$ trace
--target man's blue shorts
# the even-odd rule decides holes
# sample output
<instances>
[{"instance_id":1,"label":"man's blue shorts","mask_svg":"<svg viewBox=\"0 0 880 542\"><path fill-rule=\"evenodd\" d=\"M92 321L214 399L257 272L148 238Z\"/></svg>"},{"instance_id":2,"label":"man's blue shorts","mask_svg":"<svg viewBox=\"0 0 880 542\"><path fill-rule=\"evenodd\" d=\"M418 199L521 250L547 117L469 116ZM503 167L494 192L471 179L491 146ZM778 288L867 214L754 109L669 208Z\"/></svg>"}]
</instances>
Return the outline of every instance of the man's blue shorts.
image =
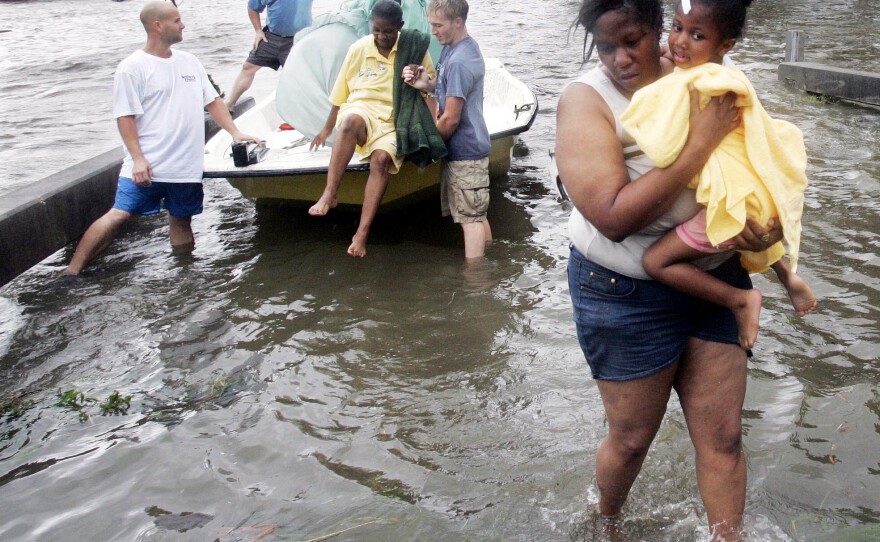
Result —
<instances>
[{"instance_id":1,"label":"man's blue shorts","mask_svg":"<svg viewBox=\"0 0 880 542\"><path fill-rule=\"evenodd\" d=\"M739 344L737 324L732 312L725 308L693 297L652 280L640 280L619 274L589 260L572 246L568 269L569 285L578 337L581 347L594 379L620 381L643 378L659 372L678 360L684 352L689 337L725 344ZM750 289L752 285L748 274L739 264L739 255L735 255L710 273L737 288Z\"/></svg>"},{"instance_id":2,"label":"man's blue shorts","mask_svg":"<svg viewBox=\"0 0 880 542\"><path fill-rule=\"evenodd\" d=\"M153 182L149 187L138 187L129 177L119 177L114 208L134 214L147 215L158 213L163 206L171 216L179 218L188 218L201 213L203 209L203 188L202 183L179 183Z\"/></svg>"}]
</instances>

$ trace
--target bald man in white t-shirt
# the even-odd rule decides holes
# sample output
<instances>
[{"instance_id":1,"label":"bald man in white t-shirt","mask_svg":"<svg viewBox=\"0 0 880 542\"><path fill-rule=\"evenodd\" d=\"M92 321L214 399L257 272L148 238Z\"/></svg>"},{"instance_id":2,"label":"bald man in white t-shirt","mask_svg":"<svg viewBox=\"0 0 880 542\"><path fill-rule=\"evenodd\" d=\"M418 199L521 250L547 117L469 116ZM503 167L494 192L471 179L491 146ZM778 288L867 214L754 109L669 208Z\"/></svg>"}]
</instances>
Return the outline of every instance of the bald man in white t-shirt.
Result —
<instances>
[{"instance_id":1,"label":"bald man in white t-shirt","mask_svg":"<svg viewBox=\"0 0 880 542\"><path fill-rule=\"evenodd\" d=\"M113 208L91 225L82 237L70 262L61 275L76 275L111 243L122 225L135 215L155 214L163 207L169 212L169 236L173 249L191 249L194 245L191 223L192 216L201 213L203 200L202 183L205 138L203 109L207 109L221 128L227 130L235 141L259 141L255 137L240 133L197 58L183 51L172 51L171 46L182 41L184 25L177 9L169 3L154 1L145 5L139 16L147 34L147 45L122 61L116 71L114 82L114 114L126 150Z\"/></svg>"}]
</instances>

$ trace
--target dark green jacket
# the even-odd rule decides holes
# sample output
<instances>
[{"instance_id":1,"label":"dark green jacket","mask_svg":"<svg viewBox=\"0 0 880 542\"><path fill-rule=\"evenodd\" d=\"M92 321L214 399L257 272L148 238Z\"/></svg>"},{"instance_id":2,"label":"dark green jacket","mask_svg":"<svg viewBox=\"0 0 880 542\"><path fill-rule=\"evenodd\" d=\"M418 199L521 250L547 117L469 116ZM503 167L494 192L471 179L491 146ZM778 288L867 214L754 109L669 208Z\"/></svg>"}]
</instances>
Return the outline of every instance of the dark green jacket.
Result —
<instances>
[{"instance_id":1,"label":"dark green jacket","mask_svg":"<svg viewBox=\"0 0 880 542\"><path fill-rule=\"evenodd\" d=\"M435 121L420 91L403 82L401 75L404 67L410 64L421 64L428 49L430 36L412 29L401 30L398 40L394 70L395 78L393 82L393 107L398 151L421 168L446 156L447 152L444 142L436 127Z\"/></svg>"}]
</instances>

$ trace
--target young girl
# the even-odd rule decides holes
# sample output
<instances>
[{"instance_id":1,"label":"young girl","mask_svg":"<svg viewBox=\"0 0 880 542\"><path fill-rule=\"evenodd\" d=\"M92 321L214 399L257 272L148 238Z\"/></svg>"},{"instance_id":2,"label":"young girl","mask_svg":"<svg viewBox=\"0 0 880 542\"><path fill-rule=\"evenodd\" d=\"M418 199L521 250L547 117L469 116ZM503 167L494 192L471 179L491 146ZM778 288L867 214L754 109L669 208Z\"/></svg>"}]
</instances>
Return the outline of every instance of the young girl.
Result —
<instances>
[{"instance_id":1,"label":"young girl","mask_svg":"<svg viewBox=\"0 0 880 542\"><path fill-rule=\"evenodd\" d=\"M738 68L721 66L724 56L742 35L746 10L752 0L682 0L677 7L668 41L669 51L677 70L637 93L620 121L658 167L664 167L678 152L687 136L690 92L698 91L706 97L734 92L742 109L742 125L727 136L690 187L696 188L696 198L708 208L663 237L647 250L643 259L644 269L655 279L676 289L726 307L734 313L738 325L740 346L750 349L757 338L762 297L760 291L738 289L713 277L692 262L708 254L730 250L733 246L731 239L739 235L748 217L764 223L779 216L791 257L791 263L784 256L784 248L778 243L757 257L742 252L742 264L752 272L772 267L787 290L797 315L804 316L816 307L817 301L808 284L796 272L805 177L806 158L801 131L788 123L770 118L760 105L749 82Z\"/></svg>"}]
</instances>

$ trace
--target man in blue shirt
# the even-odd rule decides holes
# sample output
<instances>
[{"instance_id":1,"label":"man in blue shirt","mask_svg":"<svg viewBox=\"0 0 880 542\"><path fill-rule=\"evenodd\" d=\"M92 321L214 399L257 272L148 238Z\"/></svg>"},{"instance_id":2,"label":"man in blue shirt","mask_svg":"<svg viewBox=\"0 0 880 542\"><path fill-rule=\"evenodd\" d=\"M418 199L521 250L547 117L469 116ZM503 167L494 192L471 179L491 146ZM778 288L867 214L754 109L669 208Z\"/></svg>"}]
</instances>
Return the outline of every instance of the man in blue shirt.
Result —
<instances>
[{"instance_id":1,"label":"man in blue shirt","mask_svg":"<svg viewBox=\"0 0 880 542\"><path fill-rule=\"evenodd\" d=\"M230 110L234 107L241 95L250 88L256 73L262 66L276 70L284 64L293 44L294 35L300 30L312 24L311 13L313 0L248 0L247 5L248 17L255 30L255 38L252 49L240 72L234 81L232 89L224 101ZM265 9L267 13L267 25L262 25L260 15Z\"/></svg>"},{"instance_id":2,"label":"man in blue shirt","mask_svg":"<svg viewBox=\"0 0 880 542\"><path fill-rule=\"evenodd\" d=\"M439 111L436 127L446 143L448 152L441 174L441 208L444 216L451 215L455 223L461 224L464 233L465 255L467 259L481 258L493 237L487 217L489 201L489 175L488 170L491 141L483 113L483 96L485 65L479 46L468 34L466 23L469 7L466 0L431 0L427 8L428 18L433 34L443 47L437 69L437 78L432 80L421 66L406 66L403 72L404 81L418 89L436 94Z\"/></svg>"}]
</instances>

